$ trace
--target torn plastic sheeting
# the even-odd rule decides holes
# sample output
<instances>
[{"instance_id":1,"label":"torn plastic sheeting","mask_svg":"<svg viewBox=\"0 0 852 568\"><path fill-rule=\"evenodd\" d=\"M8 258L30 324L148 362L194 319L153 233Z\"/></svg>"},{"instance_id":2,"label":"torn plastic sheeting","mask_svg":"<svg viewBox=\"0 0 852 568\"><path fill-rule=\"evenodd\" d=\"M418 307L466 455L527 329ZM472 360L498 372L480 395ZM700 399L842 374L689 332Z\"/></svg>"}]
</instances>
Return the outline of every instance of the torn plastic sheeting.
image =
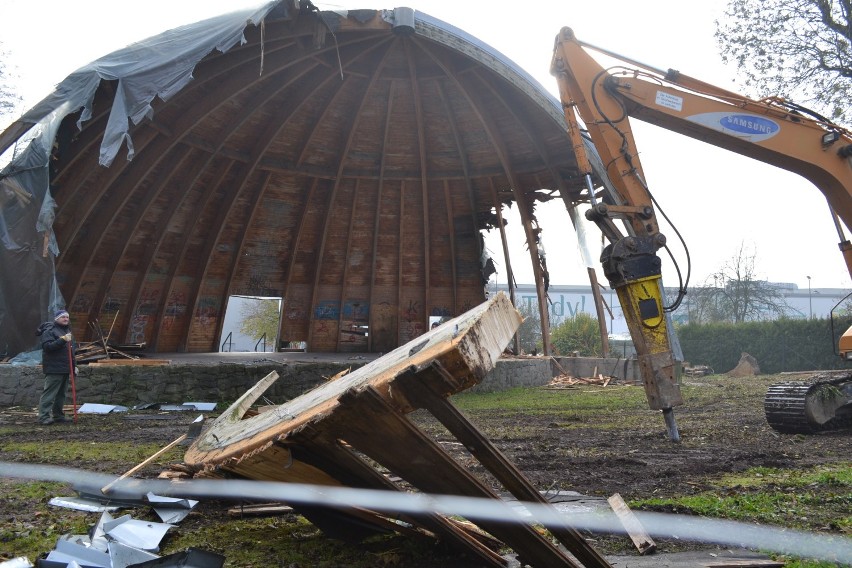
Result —
<instances>
[{"instance_id":1,"label":"torn plastic sheeting","mask_svg":"<svg viewBox=\"0 0 852 568\"><path fill-rule=\"evenodd\" d=\"M124 544L148 551L158 551L160 543L167 532L173 525L133 519L130 515L125 515L116 519L103 522L103 530L108 537Z\"/></svg>"},{"instance_id":2,"label":"torn plastic sheeting","mask_svg":"<svg viewBox=\"0 0 852 568\"><path fill-rule=\"evenodd\" d=\"M114 405L91 403L85 403L77 409L77 413L106 414L113 412L124 412L128 411L128 407L118 405Z\"/></svg>"},{"instance_id":3,"label":"torn plastic sheeting","mask_svg":"<svg viewBox=\"0 0 852 568\"><path fill-rule=\"evenodd\" d=\"M213 552L194 548L189 548L185 551L176 553L162 557L158 559L135 565L134 568L223 568L226 557Z\"/></svg>"},{"instance_id":4,"label":"torn plastic sheeting","mask_svg":"<svg viewBox=\"0 0 852 568\"><path fill-rule=\"evenodd\" d=\"M131 121L136 124L153 114L152 102L157 96L165 101L192 80L192 72L201 59L215 50L225 52L237 44L245 42L244 31L249 24L258 24L278 5L286 11L289 4L275 0L268 0L250 7L171 30L116 51L82 67L60 82L51 93L0 134L0 154L4 154L17 141L29 140L25 148L0 172L0 179L20 190L20 200L11 202L0 211L0 344L6 356L37 348L38 343L28 322L48 321L55 310L66 307L56 279L54 260L60 251L52 229L55 212L55 203L49 192L49 160L58 128L67 116L81 110L78 124L91 119L95 94L102 80L116 81L115 94L101 144L99 163L109 167L125 142L130 160L135 151L129 133ZM42 254L46 235L49 254Z\"/></svg>"}]
</instances>

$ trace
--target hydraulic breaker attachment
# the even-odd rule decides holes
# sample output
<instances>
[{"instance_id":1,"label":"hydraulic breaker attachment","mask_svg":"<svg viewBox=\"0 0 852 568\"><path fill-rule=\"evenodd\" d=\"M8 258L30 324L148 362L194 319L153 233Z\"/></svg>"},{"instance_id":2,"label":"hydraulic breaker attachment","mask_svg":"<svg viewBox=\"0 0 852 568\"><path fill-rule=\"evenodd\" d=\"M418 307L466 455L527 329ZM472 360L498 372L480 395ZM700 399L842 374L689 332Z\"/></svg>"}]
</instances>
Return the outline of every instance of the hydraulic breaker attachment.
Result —
<instances>
[{"instance_id":1,"label":"hydraulic breaker attachment","mask_svg":"<svg viewBox=\"0 0 852 568\"><path fill-rule=\"evenodd\" d=\"M655 251L666 242L662 234L652 236L642 237L634 236L622 238L604 249L601 259L605 274L612 288L616 290L637 354L647 398L651 409L663 411L669 436L672 441L680 441L672 407L683 404L663 305L661 281L661 262Z\"/></svg>"}]
</instances>

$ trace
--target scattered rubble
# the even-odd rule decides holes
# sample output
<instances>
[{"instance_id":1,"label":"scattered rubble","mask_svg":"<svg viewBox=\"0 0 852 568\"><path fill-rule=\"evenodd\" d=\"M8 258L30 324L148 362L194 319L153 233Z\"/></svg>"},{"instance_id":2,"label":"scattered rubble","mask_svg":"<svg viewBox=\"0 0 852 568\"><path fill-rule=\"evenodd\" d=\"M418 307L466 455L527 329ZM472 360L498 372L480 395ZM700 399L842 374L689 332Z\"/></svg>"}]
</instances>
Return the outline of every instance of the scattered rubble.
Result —
<instances>
[{"instance_id":1,"label":"scattered rubble","mask_svg":"<svg viewBox=\"0 0 852 568\"><path fill-rule=\"evenodd\" d=\"M547 384L542 387L547 390L558 390L576 388L583 385L596 385L606 387L616 378L612 376L605 376L601 374L595 377L574 377L566 374L562 374L555 377Z\"/></svg>"},{"instance_id":2,"label":"scattered rubble","mask_svg":"<svg viewBox=\"0 0 852 568\"><path fill-rule=\"evenodd\" d=\"M101 517L87 535L63 535L57 541L55 548L47 553L44 560L39 560L39 566L83 566L95 568L109 568L187 566L202 568L222 568L225 558L215 553L193 549L163 557L158 556L161 542L175 525L184 519L199 502L194 500L159 496L149 492L143 497L125 494L118 497L105 495L93 488L77 487L78 497L54 497L49 505L89 512L101 512ZM129 513L115 518L111 513L124 508L150 506L163 522L159 523L134 519ZM32 568L27 558L17 559L16 568ZM186 555L196 556L197 563L186 564Z\"/></svg>"}]
</instances>

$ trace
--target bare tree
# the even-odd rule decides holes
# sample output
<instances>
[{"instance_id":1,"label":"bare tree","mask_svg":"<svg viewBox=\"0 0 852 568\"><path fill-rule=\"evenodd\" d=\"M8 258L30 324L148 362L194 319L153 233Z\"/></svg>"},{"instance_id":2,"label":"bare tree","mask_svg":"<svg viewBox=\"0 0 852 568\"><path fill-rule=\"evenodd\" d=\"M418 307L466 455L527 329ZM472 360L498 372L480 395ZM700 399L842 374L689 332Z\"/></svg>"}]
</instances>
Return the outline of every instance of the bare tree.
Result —
<instances>
[{"instance_id":1,"label":"bare tree","mask_svg":"<svg viewBox=\"0 0 852 568\"><path fill-rule=\"evenodd\" d=\"M0 42L0 130L4 129L8 122L11 122L11 117L17 112L22 101L22 97L18 93L16 85L17 75L17 71L9 62L9 53Z\"/></svg>"},{"instance_id":2,"label":"bare tree","mask_svg":"<svg viewBox=\"0 0 852 568\"><path fill-rule=\"evenodd\" d=\"M778 287L768 281L758 279L756 271L756 255L748 250L741 244L738 252L717 271L708 278L703 286L690 290L688 296L689 321L693 323L726 322L737 323L770 319L790 314L792 310Z\"/></svg>"},{"instance_id":3,"label":"bare tree","mask_svg":"<svg viewBox=\"0 0 852 568\"><path fill-rule=\"evenodd\" d=\"M729 0L724 18L717 20L715 36L724 62L734 64L745 80L745 86L760 98L776 95L814 106L835 121L849 124L852 120L848 103L852 94L852 19L852 4L847 0Z\"/></svg>"}]
</instances>

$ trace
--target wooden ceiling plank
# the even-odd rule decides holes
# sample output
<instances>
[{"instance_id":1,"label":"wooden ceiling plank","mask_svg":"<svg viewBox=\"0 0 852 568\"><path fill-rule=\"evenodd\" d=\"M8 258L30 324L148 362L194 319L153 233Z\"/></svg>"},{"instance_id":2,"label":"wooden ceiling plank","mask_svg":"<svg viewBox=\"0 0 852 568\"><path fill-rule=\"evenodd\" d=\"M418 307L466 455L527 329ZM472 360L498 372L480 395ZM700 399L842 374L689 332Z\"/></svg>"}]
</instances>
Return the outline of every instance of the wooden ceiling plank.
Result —
<instances>
[{"instance_id":1,"label":"wooden ceiling plank","mask_svg":"<svg viewBox=\"0 0 852 568\"><path fill-rule=\"evenodd\" d=\"M404 199L406 183L404 179L400 186L400 207L397 245L397 257L399 260L397 267L397 298L396 303L397 315L401 311L402 303L402 277L403 265L402 261L404 246L404 233L405 203ZM402 344L402 325L401 318L396 316L397 326L397 345Z\"/></svg>"},{"instance_id":2,"label":"wooden ceiling plank","mask_svg":"<svg viewBox=\"0 0 852 568\"><path fill-rule=\"evenodd\" d=\"M234 249L238 253L232 256L231 264L230 268L227 272L227 279L222 289L219 305L226 307L232 291L234 276L239 266L241 260L245 258L243 251L248 233L254 225L255 219L261 202L272 174L268 172L261 172L262 179L256 182L256 188L251 196L249 210L244 223L243 224L244 230L240 232L239 240ZM224 321L224 308L217 319L216 331L213 337L221 337ZM277 336L273 341L273 351L277 351Z\"/></svg>"},{"instance_id":3,"label":"wooden ceiling plank","mask_svg":"<svg viewBox=\"0 0 852 568\"><path fill-rule=\"evenodd\" d=\"M353 236L352 228L354 224L357 212L357 207L359 192L361 184L361 180L355 180L355 184L353 200L349 218L349 230L347 233L346 254L344 260L342 283L338 300L340 307L338 314L338 332L336 342L336 351L340 352L341 334L344 311L343 307L346 296L346 290L348 279Z\"/></svg>"},{"instance_id":4,"label":"wooden ceiling plank","mask_svg":"<svg viewBox=\"0 0 852 568\"><path fill-rule=\"evenodd\" d=\"M543 334L543 351L546 356L550 354L549 326L547 301L547 297L543 287L543 281L538 248L531 224L531 219L526 207L520 206L523 202L523 195L516 175L512 167L508 152L500 137L498 128L489 117L485 116L481 110L485 106L477 104L480 98L476 95L476 89L469 88L464 84L447 69L443 61L424 46L424 50L432 57L436 64L445 70L447 77L452 79L466 99L472 111L484 128L512 186L512 190L518 202L533 268L541 318L541 322Z\"/></svg>"},{"instance_id":5,"label":"wooden ceiling plank","mask_svg":"<svg viewBox=\"0 0 852 568\"><path fill-rule=\"evenodd\" d=\"M460 160L464 174L464 182L470 206L471 225L478 231L478 221L477 216L478 206L473 188L471 183L470 164L457 127L457 122L453 112L443 84L438 81L437 86L441 102L449 118L448 122L451 129L456 150ZM455 223L451 221L450 228L453 241L453 270L454 290L453 294L454 308L454 316L458 311L456 277ZM479 230L479 236L476 240L478 259L483 257L483 240L481 236L481 230Z\"/></svg>"},{"instance_id":6,"label":"wooden ceiling plank","mask_svg":"<svg viewBox=\"0 0 852 568\"><path fill-rule=\"evenodd\" d=\"M430 215L429 198L428 167L425 128L423 122L423 106L417 73L417 67L412 54L412 43L409 38L403 36L402 41L405 51L414 102L420 165L420 182L423 222L424 288L423 292L424 302L424 329L428 329L429 315L432 309L431 292L431 239L429 219Z\"/></svg>"},{"instance_id":7,"label":"wooden ceiling plank","mask_svg":"<svg viewBox=\"0 0 852 568\"><path fill-rule=\"evenodd\" d=\"M296 167L301 167L308 153L312 147L314 138L317 134L317 126L324 122L332 106L330 103L317 118L314 123L314 127L311 131L308 137L304 142L302 147L302 151L296 163ZM359 55L365 57L373 51L385 46L393 38L388 38L373 44L366 50L362 51ZM341 60L341 73L351 65L356 60L354 59L344 63ZM343 84L343 79L336 75L329 75L330 78L333 77L340 80ZM343 171L338 169L338 176Z\"/></svg>"},{"instance_id":8,"label":"wooden ceiling plank","mask_svg":"<svg viewBox=\"0 0 852 568\"><path fill-rule=\"evenodd\" d=\"M284 49L294 42L286 42L280 50L272 49L265 53L266 66L276 71L259 77L254 64L259 64L260 54L257 49L245 51L249 57L228 59L229 52L213 59L217 62L231 62L220 66L206 60L202 62L215 71L208 74L196 73L206 78L191 83L179 93L179 97L191 97L197 90L213 86L212 90L204 96L201 103L194 104L181 114L173 126L173 131L190 134L191 127L219 108L231 98L250 88L259 81L285 73L292 67L308 61L317 61L319 56L326 52L335 52L335 47L329 47L294 57ZM180 142L180 138L166 138L154 136L160 131L149 127L149 122L144 122L132 132L138 154L151 154L163 157ZM66 243L73 243L83 223L87 222L92 212L91 208L84 214L75 215L75 223L71 231L64 231L56 236ZM111 179L102 184L103 189L93 201L93 205L101 201L124 171L138 161L138 158L119 169L115 163L110 169L115 171ZM76 198L76 192L84 186L82 182L73 186L72 193L66 193L66 202L73 203ZM82 134L86 134L91 128L100 135L103 129L87 123ZM366 42L371 38L358 38L357 41L344 42L344 45ZM107 106L103 119L104 125L111 107ZM147 147L149 143L157 142L162 146ZM99 135L89 143L100 143ZM61 204L56 216L63 214ZM78 168L84 171L93 171L85 168ZM133 179L142 178L137 174ZM305 72L315 67L311 65ZM77 154L84 152L82 147Z\"/></svg>"},{"instance_id":9,"label":"wooden ceiling plank","mask_svg":"<svg viewBox=\"0 0 852 568\"><path fill-rule=\"evenodd\" d=\"M454 209L448 180L444 180L443 185L449 233L451 260L452 294L452 315L456 316L458 307L458 292L457 265L456 261L457 255L455 236Z\"/></svg>"},{"instance_id":10,"label":"wooden ceiling plank","mask_svg":"<svg viewBox=\"0 0 852 568\"><path fill-rule=\"evenodd\" d=\"M286 123L286 119L268 126L266 134L257 137L257 142L251 154L252 158L246 169L246 174L238 185L240 189L232 193L231 204L242 191L250 174L263 157L264 152ZM204 281L204 277L209 269L213 250L213 243L218 243L225 223L220 223L216 238L207 240L208 244L202 258L206 258L204 267L192 293L192 299L189 305L193 306L189 314L194 314L198 307L198 302L200 298L200 290ZM234 247L234 254L226 285L223 289L220 299L220 308L227 299L241 252L245 240L241 240L238 247ZM252 205L250 218L254 216L258 204L265 184L261 184L260 188L251 199ZM288 116L292 116L311 98L306 95L298 105L294 105ZM192 329L191 321L182 342L185 351ZM223 315L221 311L217 323L217 336L221 331L223 320ZM231 206L222 209L221 215L225 220L230 212ZM330 79L326 78L321 84L325 84ZM269 179L268 171L265 180ZM319 90L319 84L314 90Z\"/></svg>"},{"instance_id":11,"label":"wooden ceiling plank","mask_svg":"<svg viewBox=\"0 0 852 568\"><path fill-rule=\"evenodd\" d=\"M318 260L315 267L311 306L315 306L318 300L319 288L319 283L321 276L322 261L324 257L335 204L340 186L345 159L351 149L357 128L357 124L366 100L368 90L364 89L357 105L358 109L349 125L346 141L340 154L339 168L326 211L325 221L324 219L320 249L318 255ZM308 340L310 345L313 339L313 325L309 326ZM336 342L339 348L339 327ZM324 115L332 105L330 103L324 111ZM344 79L343 82L347 82L352 79ZM305 150L310 145L305 144ZM345 287L345 281L340 285ZM317 125L322 124L320 120ZM314 138L312 133L310 138Z\"/></svg>"},{"instance_id":12,"label":"wooden ceiling plank","mask_svg":"<svg viewBox=\"0 0 852 568\"><path fill-rule=\"evenodd\" d=\"M158 178L156 183L149 188L144 198L143 203L136 207L126 233L130 236L136 235L145 218L151 204L156 201L169 186L173 179L184 174L188 171L193 178L200 172L203 167L202 161L198 159L188 165L186 171L183 166L187 158L192 158L192 152L181 153L181 167L169 169L166 177ZM107 292L110 288L117 268L131 244L131 238L120 240L121 251L111 255L106 264L108 277L101 280L102 284L94 297L89 313L88 321L98 320ZM155 243L150 243L144 248L147 256L157 248L162 240L172 214L167 209L161 215L152 232L155 238ZM138 292L145 282L137 280L135 288L132 295L138 298ZM132 310L125 315L130 316L137 307L135 302L125 306L125 310ZM88 265L83 272L88 272ZM176 152L172 154L177 156Z\"/></svg>"},{"instance_id":13,"label":"wooden ceiling plank","mask_svg":"<svg viewBox=\"0 0 852 568\"><path fill-rule=\"evenodd\" d=\"M271 125L268 129L266 135L262 135L258 137L258 141L252 153L253 157L251 163L247 165L246 176L252 171L263 157L263 150L267 148L270 143L284 126L285 122L279 121L277 125ZM200 289L210 266L211 256L213 250L212 246L208 246L206 254L202 257L206 259L201 275L196 284L196 288L193 292L193 300L191 304L193 314L197 310L200 297ZM299 103L293 106L291 111L288 116L293 116L312 98L308 95L303 98ZM183 341L184 346L188 345L189 337L192 332L191 321L188 327L186 336ZM319 90L320 86L324 85L336 76L330 75L314 89L315 92ZM343 86L343 81L338 86L334 96L339 94ZM221 227L216 237L213 241L217 243L221 235ZM350 65L354 59L345 64ZM316 52L312 55L316 56ZM235 254L239 254L238 250Z\"/></svg>"},{"instance_id":14,"label":"wooden ceiling plank","mask_svg":"<svg viewBox=\"0 0 852 568\"><path fill-rule=\"evenodd\" d=\"M185 114L182 121L178 125L178 132L185 132L189 125L200 119L200 117L210 113L218 106L225 104L223 97L214 97L207 100L215 101L215 104L197 105L193 107L193 112ZM149 247L147 261L144 265L144 269L137 278L133 295L133 302L128 305L128 309L135 310L140 290L144 285L144 281L150 269L151 263L160 243L156 245ZM173 138L160 138L154 145L161 144L165 148L150 149L146 155L156 155L171 156L180 147ZM235 116L232 123L227 131L232 132L246 121L255 107L246 104L245 110L240 114ZM134 235L142 216L147 209L148 204L138 209L132 231L127 232L130 236ZM158 298L159 309L155 313L162 314L161 308L171 290L173 283L171 278L166 287L168 291ZM250 102L258 105L271 99L277 93L263 93ZM311 69L307 67L302 73L298 73L288 81L282 83L281 90L296 82ZM214 156L212 153L201 165L196 175L201 175L202 171ZM127 239L121 254L116 257L112 270L114 270L119 258L123 256L131 239ZM158 338L162 323L161 317L156 324L157 332L154 337ZM227 137L223 137L217 149L221 149ZM95 303L91 309L96 310L100 308L100 303ZM164 180L157 183L158 188L165 187ZM176 214L178 207L174 207L168 216ZM109 286L102 286L101 291L102 297ZM272 77L277 76L280 72L275 72ZM115 209L116 216L121 209ZM168 171L174 171L174 168L167 168ZM125 325L130 324L129 319ZM191 183L186 187L192 187ZM111 221L107 226L112 225Z\"/></svg>"},{"instance_id":15,"label":"wooden ceiling plank","mask_svg":"<svg viewBox=\"0 0 852 568\"><path fill-rule=\"evenodd\" d=\"M229 125L222 130L229 135L223 135L216 146L210 149L204 169L213 161L215 157L223 155L222 151L230 136L246 123L256 109L274 100L277 95L294 84L302 80L316 66L310 66L295 74L286 81L280 82L275 79L279 73L273 73L266 79L271 79L273 84L281 84L278 89L261 89L242 108L241 112L232 116ZM185 233L179 253L170 266L164 295L159 299L160 304L156 313L162 313L162 305L171 294L174 288L176 274L183 261L198 220L201 216L196 216L192 224ZM153 248L146 260L144 272L138 277L142 280L150 270L152 261L155 257L157 246ZM158 322L154 345L156 350L164 318L160 318ZM205 211L209 199L216 192L207 192L207 198L203 206L199 211ZM175 206L171 215L176 215L179 207ZM295 114L295 108L284 120ZM250 154L246 154L247 161L251 159ZM221 179L221 176L213 176L213 179ZM195 182L187 187L194 187Z\"/></svg>"},{"instance_id":16,"label":"wooden ceiling plank","mask_svg":"<svg viewBox=\"0 0 852 568\"><path fill-rule=\"evenodd\" d=\"M201 218L201 212L206 211L212 198L219 193L219 186L203 193L203 200L196 209L200 213L191 217L191 223L184 231L178 253L170 264L166 279L166 284L156 313L163 313L163 304L171 295L174 290L175 277L181 266L196 226ZM150 272L153 260L158 252L160 242L159 240L156 247L151 247L151 251L146 251L145 268L137 276L137 281L131 305L135 305L146 275ZM233 163L225 160L220 160L216 167L215 173L211 178L223 183L228 179L226 173ZM160 345L159 341L164 320L161 316L158 321L152 345L156 352ZM168 223L171 223L181 206L175 206ZM214 155L210 155L208 160L212 160ZM197 183L197 178L193 183Z\"/></svg>"},{"instance_id":17,"label":"wooden ceiling plank","mask_svg":"<svg viewBox=\"0 0 852 568\"><path fill-rule=\"evenodd\" d=\"M178 351L186 351L192 331L194 315L198 309L201 293L212 258L213 252L219 242L227 218L234 203L244 187L244 181L250 170L244 164L237 162L232 162L233 169L237 183L229 183L225 193L222 198L222 203L216 208L217 214L213 222L209 227L210 231L204 239L204 247L199 257L203 259L204 264L199 276L188 298L187 305L187 318L184 322L185 328ZM219 351L214 344L212 351ZM235 255L239 255L239 251L234 251Z\"/></svg>"},{"instance_id":18,"label":"wooden ceiling plank","mask_svg":"<svg viewBox=\"0 0 852 568\"><path fill-rule=\"evenodd\" d=\"M307 221L307 210L316 193L319 181L318 177L313 179L306 197L302 202L303 206L301 215L299 217L299 225L296 232L292 249L287 266L285 275L284 296L284 303L286 307L289 300L288 295L292 281L293 270L301 246L305 225ZM283 331L284 319L282 318L279 327L279 337Z\"/></svg>"},{"instance_id":19,"label":"wooden ceiling plank","mask_svg":"<svg viewBox=\"0 0 852 568\"><path fill-rule=\"evenodd\" d=\"M109 179L103 184L102 189L89 210L76 218L76 225L71 229L70 234L57 235L57 238L66 243L70 250L76 250L90 253L83 270L75 270L66 280L65 291L71 290L70 299L76 298L80 285L101 242L119 214L123 211L134 192L146 179L145 174L169 160L179 143L180 139L153 136L149 138L143 137L147 141L138 148L139 154L133 161L121 167L114 165ZM211 112L217 107L225 103L224 96L208 98L209 103L193 106L191 110L182 115L175 127L176 132L185 132L202 117ZM89 233L94 233L96 241L93 247L90 238L84 243L75 243L76 237L84 225L89 226ZM133 133L136 139L140 131L150 136L158 131L147 127L143 124ZM93 215L96 202L107 208L109 214ZM76 255L69 255L74 267L84 263L77 260ZM120 190L116 188L122 180L127 181L126 186ZM60 256L57 265L57 270L61 269L64 256ZM245 83L237 81L232 87L241 85L245 88ZM105 203L113 203L112 207L108 207ZM132 233L128 240L132 239Z\"/></svg>"},{"instance_id":20,"label":"wooden ceiling plank","mask_svg":"<svg viewBox=\"0 0 852 568\"><path fill-rule=\"evenodd\" d=\"M379 236L386 168L386 151L388 147L391 121L389 117L393 116L396 87L396 82L391 81L388 90L388 96L387 111L384 115L384 124L381 145L381 154L377 189L378 193L375 210L375 216L376 222L373 236L371 265L370 272L370 305L369 326L372 331L375 326L374 317L376 312L375 307L375 294ZM372 353L374 333L370 333L368 337L368 348ZM400 318L396 318L398 328ZM399 332L397 328L397 337ZM398 310L398 303L396 309Z\"/></svg>"},{"instance_id":21,"label":"wooden ceiling plank","mask_svg":"<svg viewBox=\"0 0 852 568\"><path fill-rule=\"evenodd\" d=\"M104 255L111 257L117 256L116 252L100 250L120 212L125 210L132 198L137 197L136 192L142 185L141 179L134 183L127 182L130 188L123 194L113 190L100 200L104 210L102 214L96 216L85 242L74 243L76 250L69 248L69 255L75 268L68 276L64 284L65 293L74 303L94 261L101 260ZM181 162L184 154L174 152L161 158L151 155L140 156L135 170L139 175L157 162L161 162L166 165L166 171L174 172L174 165ZM137 220L162 186L157 182L141 197L142 207L136 212ZM100 308L93 303L89 308L90 314L90 321ZM121 179L132 179L132 174L116 176ZM77 256L89 253L82 259L78 260ZM102 286L100 290L105 290L107 286ZM133 235L127 235L128 240ZM111 279L111 274L106 280Z\"/></svg>"},{"instance_id":22,"label":"wooden ceiling plank","mask_svg":"<svg viewBox=\"0 0 852 568\"><path fill-rule=\"evenodd\" d=\"M356 179L355 194L349 224L350 229L348 234L346 260L344 265L343 280L339 300L340 308L338 316L338 330L341 329L343 318L343 305L349 272L349 259L351 255L352 237L352 228L354 224L358 199L358 191L361 181ZM385 67L391 50L386 49L374 69L368 85L364 91L364 97L359 108L358 116L360 116L366 102L368 94L374 91ZM348 154L344 153L339 165L337 177L342 177L345 166L345 158ZM373 262L375 262L376 235L378 234L378 226L374 231ZM357 120L353 125L353 129L347 146L347 150L352 141L352 137L358 126ZM340 332L338 332L336 349L340 351ZM372 303L370 303L370 313L372 310ZM380 203L380 198L377 202L377 208ZM384 150L381 158L384 160ZM378 208L376 217L378 220Z\"/></svg>"}]
</instances>

